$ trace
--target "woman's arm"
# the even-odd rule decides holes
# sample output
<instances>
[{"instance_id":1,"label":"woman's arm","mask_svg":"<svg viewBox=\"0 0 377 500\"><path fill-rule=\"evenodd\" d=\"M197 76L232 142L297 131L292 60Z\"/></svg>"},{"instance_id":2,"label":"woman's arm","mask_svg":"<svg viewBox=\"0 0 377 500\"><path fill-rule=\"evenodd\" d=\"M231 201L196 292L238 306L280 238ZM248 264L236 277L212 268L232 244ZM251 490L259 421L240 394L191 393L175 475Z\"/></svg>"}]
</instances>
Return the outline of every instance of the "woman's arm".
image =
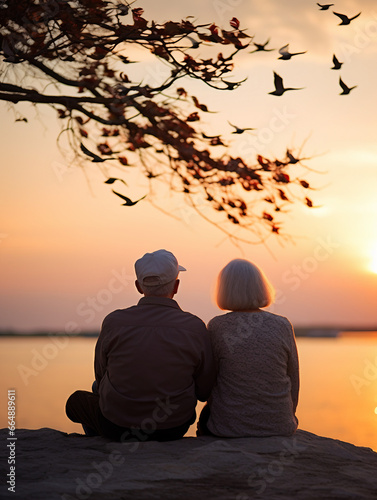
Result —
<instances>
[{"instance_id":1,"label":"woman's arm","mask_svg":"<svg viewBox=\"0 0 377 500\"><path fill-rule=\"evenodd\" d=\"M293 405L293 409L295 412L298 404L300 379L299 374L299 363L297 347L294 333L292 325L290 331L291 343L288 361L287 373L291 380L291 394Z\"/></svg>"}]
</instances>

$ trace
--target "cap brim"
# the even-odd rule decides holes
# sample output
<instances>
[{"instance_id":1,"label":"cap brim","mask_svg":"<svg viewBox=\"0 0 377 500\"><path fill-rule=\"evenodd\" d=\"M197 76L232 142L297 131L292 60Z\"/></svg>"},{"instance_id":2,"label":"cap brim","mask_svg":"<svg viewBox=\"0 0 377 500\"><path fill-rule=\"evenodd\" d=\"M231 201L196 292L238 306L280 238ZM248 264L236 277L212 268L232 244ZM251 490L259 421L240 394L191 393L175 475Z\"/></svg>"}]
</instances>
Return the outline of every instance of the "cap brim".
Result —
<instances>
[{"instance_id":1,"label":"cap brim","mask_svg":"<svg viewBox=\"0 0 377 500\"><path fill-rule=\"evenodd\" d=\"M178 265L178 270L181 271L186 271L186 268L182 267L184 266Z\"/></svg>"}]
</instances>

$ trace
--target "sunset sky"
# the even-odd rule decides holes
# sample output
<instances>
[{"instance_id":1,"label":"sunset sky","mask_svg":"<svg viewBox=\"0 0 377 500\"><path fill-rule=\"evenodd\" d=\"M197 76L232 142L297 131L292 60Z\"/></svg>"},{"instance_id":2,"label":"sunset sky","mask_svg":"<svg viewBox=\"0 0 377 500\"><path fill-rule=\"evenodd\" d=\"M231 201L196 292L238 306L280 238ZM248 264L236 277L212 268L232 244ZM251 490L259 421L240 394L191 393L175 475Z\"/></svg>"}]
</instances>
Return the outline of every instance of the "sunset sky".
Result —
<instances>
[{"instance_id":1,"label":"sunset sky","mask_svg":"<svg viewBox=\"0 0 377 500\"><path fill-rule=\"evenodd\" d=\"M377 6L374 0L343 0L327 11L320 11L315 1L305 0L258 0L166 1L139 0L134 6L143 6L145 19L161 22L193 16L201 23L213 22L229 30L229 20L236 16L258 44L270 38L269 47L277 49L288 43L292 52L307 51L289 61L278 60L278 51L250 54L253 46L240 53L231 81L248 79L234 92L218 92L196 82L180 82L217 114L203 116L203 125L208 131L233 141L233 151L252 161L258 153L270 157L283 157L287 147L309 159L304 162L310 168L305 177L315 189L308 193L318 208L312 209L297 203L285 217L285 231L291 238L270 238L266 245L233 244L222 232L202 219L179 197L161 187L156 200L165 211L173 213L176 219L159 211L146 200L132 207L123 207L105 183L103 174L91 163L85 169L70 167L72 156L60 152L56 144L60 126L54 113L46 107L18 106L14 111L0 102L0 132L2 147L0 178L0 329L81 331L98 329L104 316L113 309L134 304L140 298L134 287L134 261L146 252L164 248L172 251L187 271L181 275L181 287L177 299L182 308L198 315L206 322L220 312L213 303L212 293L217 274L228 261L237 257L248 259L261 266L277 290L277 300L270 310L288 317L294 325L330 325L377 327L377 155L376 124L377 102ZM135 168L127 176L130 198L135 199L147 193L147 185ZM273 70L281 75L286 85L305 89L278 97L267 94L273 89ZM156 60L146 58L142 71L146 80L164 75ZM348 26L341 26L331 9L351 16L362 14ZM233 136L228 121L242 127L254 127L255 131ZM350 86L358 85L349 95L340 96L339 75ZM344 63L340 71L331 70L333 53ZM205 58L207 48L201 45L199 54ZM26 116L28 123L14 120Z\"/></svg>"}]
</instances>

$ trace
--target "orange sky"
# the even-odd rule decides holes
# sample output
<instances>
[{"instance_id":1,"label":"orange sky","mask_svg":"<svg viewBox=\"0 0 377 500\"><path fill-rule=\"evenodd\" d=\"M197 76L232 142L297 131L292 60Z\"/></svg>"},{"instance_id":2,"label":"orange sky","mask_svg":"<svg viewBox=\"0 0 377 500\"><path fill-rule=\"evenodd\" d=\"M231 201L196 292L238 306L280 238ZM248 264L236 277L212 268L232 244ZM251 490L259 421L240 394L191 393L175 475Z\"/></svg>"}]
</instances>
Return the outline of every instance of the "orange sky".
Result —
<instances>
[{"instance_id":1,"label":"orange sky","mask_svg":"<svg viewBox=\"0 0 377 500\"><path fill-rule=\"evenodd\" d=\"M116 308L133 304L139 297L133 286L133 263L143 253L161 248L172 250L188 270L182 277L178 300L182 308L197 314L206 321L219 312L211 301L211 291L218 272L231 258L245 257L260 265L278 290L277 302L270 310L287 316L296 325L308 324L377 325L377 189L376 97L377 13L372 0L342 2L336 9L351 16L362 10L361 16L346 27L338 27L338 19L330 12L320 12L314 1L264 1L220 0L204 4L198 0L187 3L182 1L157 3L149 0L137 3L145 9L145 18L162 21L194 15L202 22L214 22L228 29L228 21L235 15L259 43L271 36L271 48L278 48L289 42L291 50L308 52L290 61L279 61L277 51L252 55L245 51L240 56L234 79L249 77L234 93L220 93L195 83L184 84L218 114L204 117L206 129L235 138L233 150L252 160L257 152L267 156L282 156L287 148L303 148L303 155L312 157L307 165L323 174L308 173L306 179L318 189L310 193L318 209L296 206L286 217L286 231L292 235L292 242L277 238L264 245L233 245L221 232L201 219L179 198L162 189L158 197L164 208L179 217L180 221L158 212L146 200L133 207L123 207L103 182L105 178L91 163L85 170L89 184L81 168L69 167L70 156L64 157L56 147L56 137L60 129L54 114L46 108L19 107L16 115L1 102L0 131L2 142L2 167L0 171L0 328L31 329L97 329L105 314ZM267 94L273 89L273 70L281 74L288 85L306 87L303 91L287 93L279 98ZM330 70L333 52L344 62L341 74L345 82L357 86L349 96L339 96L338 73ZM126 177L134 198L145 195L147 187L136 169ZM157 78L163 72L155 61L147 59L143 68L145 78ZM256 132L232 137L227 120L238 125L256 127ZM26 116L28 123L14 121L17 116Z\"/></svg>"}]
</instances>

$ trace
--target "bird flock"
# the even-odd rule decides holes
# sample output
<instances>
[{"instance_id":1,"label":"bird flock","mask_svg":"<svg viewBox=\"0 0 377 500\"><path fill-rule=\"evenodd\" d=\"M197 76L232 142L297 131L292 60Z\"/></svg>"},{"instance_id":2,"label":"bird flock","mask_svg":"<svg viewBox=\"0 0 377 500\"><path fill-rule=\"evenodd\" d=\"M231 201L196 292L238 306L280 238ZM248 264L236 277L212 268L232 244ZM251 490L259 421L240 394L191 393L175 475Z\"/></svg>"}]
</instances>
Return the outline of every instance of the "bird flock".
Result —
<instances>
[{"instance_id":1,"label":"bird flock","mask_svg":"<svg viewBox=\"0 0 377 500\"><path fill-rule=\"evenodd\" d=\"M268 93L271 95L281 96L287 91L301 90L305 87L285 87L281 76L274 71L274 90ZM305 54L308 51L292 52L289 51L289 42L278 50L280 56L277 58L284 61L289 61L292 57ZM361 12L351 17L344 14L332 11L332 13L340 19L339 26L348 26L352 21L360 16ZM88 150L81 142L80 147L82 152L90 158L92 162L103 162L110 159L116 159L115 157L107 158L103 158ZM263 43L257 43L253 41L254 49L249 53L262 52L269 52L277 49L269 48L270 37ZM348 95L357 85L350 87L344 83L341 77L339 77L339 84L342 90L339 95ZM250 127L242 128L229 122L230 126L234 128L232 134L242 134L246 131L252 131L256 129ZM334 53L332 61L333 63L332 70L340 70L343 64ZM126 206L134 205L144 197L134 202L128 198L113 190L113 192L124 200ZM213 145L223 144L219 136L208 136L202 134L204 138L211 139ZM316 3L320 11L327 11L335 4L324 4ZM200 43L189 36L187 36L191 43L193 48L197 49ZM111 184L120 179L116 178L109 178L106 182ZM238 83L233 86L238 86L240 82Z\"/></svg>"},{"instance_id":2,"label":"bird flock","mask_svg":"<svg viewBox=\"0 0 377 500\"><path fill-rule=\"evenodd\" d=\"M286 91L301 90L305 87L285 87L281 76L274 71L273 73L274 77L274 85L275 89L267 94L278 96L282 96ZM289 44L285 44L278 51L280 55L278 59L286 61L290 60L292 57L304 54L308 51L292 52L289 51ZM262 52L269 52L277 49L269 48L270 38L269 38L263 43L257 43L253 41L254 49L249 53ZM341 21L338 25L348 25L355 19L360 16L361 12L352 17L348 17L347 15L339 13L333 11L333 14L338 17ZM348 95L357 85L350 87L345 84L341 77L339 79L339 84L342 90L339 95ZM339 61L334 53L332 61L333 63L332 70L340 70L343 64L344 63ZM256 130L251 128L241 128L233 124L229 123L235 130L231 133L236 134L241 134L248 130ZM335 4L323 4L317 3L320 11L327 11Z\"/></svg>"},{"instance_id":3,"label":"bird flock","mask_svg":"<svg viewBox=\"0 0 377 500\"><path fill-rule=\"evenodd\" d=\"M281 96L288 91L302 90L304 87L286 87L283 82L283 78L274 71L273 73L274 79L274 90L267 94L275 96ZM289 42L278 49L279 55L278 60L289 61L294 57L306 54L307 51L291 52L289 49ZM108 160L114 160L118 158L114 157L108 157L104 158L92 152L81 142L80 147L81 151L95 163L101 163ZM263 43L257 43L252 41L254 48L250 53L263 52L268 52L277 50L269 47L270 37ZM340 19L339 26L348 26L352 21L360 16L361 12L351 17L344 14L332 11L332 13ZM146 197L146 195L134 201L113 189L112 192L124 201L123 206L133 206ZM228 121L229 125L233 128L232 134L242 134L247 131L253 131L257 129L249 127L242 128ZM339 83L342 90L341 95L348 95L356 86L349 87L344 82L340 76ZM202 133L203 139L209 139L212 145L223 145L220 136L208 136ZM333 54L332 63L333 63L332 70L340 70L344 62L339 61L335 54ZM288 149L286 153L289 163L294 164L300 161L300 158L295 158ZM320 11L328 11L335 4L324 4L316 3ZM127 185L122 179L115 177L110 177L104 182L107 184L113 184L117 182L121 182ZM199 48L200 42L189 36L187 36L191 44L191 48L195 49ZM242 82L233 83L229 82L223 82L227 84L229 89L236 87ZM312 206L312 201L306 198L306 202L308 206ZM239 24L238 19L233 18L236 22L236 27Z\"/></svg>"},{"instance_id":4,"label":"bird flock","mask_svg":"<svg viewBox=\"0 0 377 500\"><path fill-rule=\"evenodd\" d=\"M282 96L287 91L300 90L304 87L296 88L298 87L285 87L281 76L274 71L274 85L275 89L268 94L278 96ZM286 61L290 60L292 57L307 53L306 51L294 52L289 52L289 44L286 44L278 50L280 55L278 59ZM338 26L345 26L350 24L355 19L360 16L361 12L360 12L352 17L348 17L347 15L332 11L333 14L341 20ZM252 42L255 48L249 53L262 52L268 52L276 49L268 48L267 47L270 41L270 37L266 42L260 43ZM339 79L339 84L342 90L341 95L348 95L357 85L350 87L345 84L341 77ZM343 63L339 61L334 53L332 61L333 61L332 70L340 70ZM335 4L323 4L317 3L320 11L327 11Z\"/></svg>"}]
</instances>

